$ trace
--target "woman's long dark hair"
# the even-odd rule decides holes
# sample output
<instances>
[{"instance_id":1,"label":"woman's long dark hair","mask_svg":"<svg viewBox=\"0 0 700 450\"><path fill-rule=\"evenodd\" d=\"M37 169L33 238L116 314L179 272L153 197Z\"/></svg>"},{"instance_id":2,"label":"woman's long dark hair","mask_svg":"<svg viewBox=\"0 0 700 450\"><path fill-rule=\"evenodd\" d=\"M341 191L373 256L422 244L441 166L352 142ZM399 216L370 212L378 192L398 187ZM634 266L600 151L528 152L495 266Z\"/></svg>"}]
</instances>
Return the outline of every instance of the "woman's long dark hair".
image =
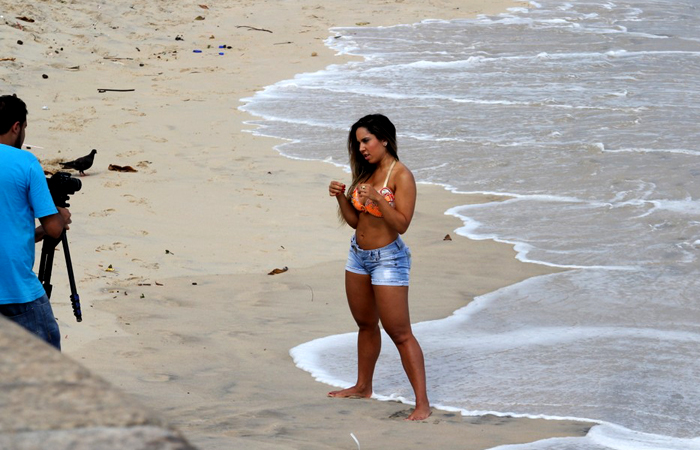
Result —
<instances>
[{"instance_id":1,"label":"woman's long dark hair","mask_svg":"<svg viewBox=\"0 0 700 450\"><path fill-rule=\"evenodd\" d=\"M350 186L346 193L347 198L350 199L355 188L358 184L367 180L377 168L377 164L372 164L367 161L359 151L360 144L356 137L356 131L360 128L364 128L382 142L387 141L386 150L397 160L399 160L397 150L396 129L392 122L385 116L380 114L371 114L363 117L353 124L349 133L347 145L352 176L352 181Z\"/></svg>"}]
</instances>

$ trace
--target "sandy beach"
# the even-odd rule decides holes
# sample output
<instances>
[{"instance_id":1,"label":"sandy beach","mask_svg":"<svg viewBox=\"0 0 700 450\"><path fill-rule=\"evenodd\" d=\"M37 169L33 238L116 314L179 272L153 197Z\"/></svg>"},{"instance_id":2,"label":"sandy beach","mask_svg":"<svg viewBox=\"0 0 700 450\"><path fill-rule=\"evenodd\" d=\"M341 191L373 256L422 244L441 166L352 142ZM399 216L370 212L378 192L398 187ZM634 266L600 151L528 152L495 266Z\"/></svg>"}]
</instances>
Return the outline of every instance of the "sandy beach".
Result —
<instances>
[{"instance_id":1,"label":"sandy beach","mask_svg":"<svg viewBox=\"0 0 700 450\"><path fill-rule=\"evenodd\" d=\"M98 150L95 163L70 201L73 221L68 238L84 319L80 324L73 319L63 253L58 250L54 270L52 303L62 331L64 353L172 422L200 449L355 449L352 432L364 448L395 449L414 448L479 449L558 436L584 435L588 425L576 422L465 416L438 410L423 424L402 421L411 406L390 402L328 399L327 387L293 364L288 349L306 341L355 329L346 304L342 276L351 228L340 226L326 188L330 179L348 179L348 174L330 164L289 160L273 150L279 141L252 135L251 116L239 111L240 99L282 79L347 61L323 45L333 26L384 26L432 18L449 19L503 11L516 2L479 0L414 2L372 0L352 5L345 2L227 1L176 5L138 0L127 4L103 2L41 2L4 6L0 78L4 93L15 93L28 103L29 113L26 144L50 173L60 169L59 163ZM417 212L406 237L414 256L410 295L412 322L444 318L476 296L552 270L546 267L518 262L511 246L487 241L470 241L453 233L461 223L443 212L455 204L454 195L437 186L419 185ZM135 172L112 171L109 166L131 166ZM271 270L287 267L284 273L268 275Z\"/></svg>"}]
</instances>

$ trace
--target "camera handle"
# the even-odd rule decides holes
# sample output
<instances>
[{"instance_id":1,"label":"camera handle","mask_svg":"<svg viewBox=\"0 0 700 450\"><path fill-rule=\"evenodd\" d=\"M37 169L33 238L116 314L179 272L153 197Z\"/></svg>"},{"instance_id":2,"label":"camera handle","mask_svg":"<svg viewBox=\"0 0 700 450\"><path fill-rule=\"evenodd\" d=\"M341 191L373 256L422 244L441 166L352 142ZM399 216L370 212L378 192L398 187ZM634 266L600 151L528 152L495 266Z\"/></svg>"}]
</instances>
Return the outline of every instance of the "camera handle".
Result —
<instances>
[{"instance_id":1,"label":"camera handle","mask_svg":"<svg viewBox=\"0 0 700 450\"><path fill-rule=\"evenodd\" d=\"M52 289L52 285L50 283L52 271L54 253L55 248L62 241L71 292L70 298L73 310L77 322L82 322L82 316L79 297L77 292L69 249L67 238L65 229L63 230L60 238L56 239L48 236L44 237L43 241L38 278L42 283L47 296L50 298Z\"/></svg>"}]
</instances>

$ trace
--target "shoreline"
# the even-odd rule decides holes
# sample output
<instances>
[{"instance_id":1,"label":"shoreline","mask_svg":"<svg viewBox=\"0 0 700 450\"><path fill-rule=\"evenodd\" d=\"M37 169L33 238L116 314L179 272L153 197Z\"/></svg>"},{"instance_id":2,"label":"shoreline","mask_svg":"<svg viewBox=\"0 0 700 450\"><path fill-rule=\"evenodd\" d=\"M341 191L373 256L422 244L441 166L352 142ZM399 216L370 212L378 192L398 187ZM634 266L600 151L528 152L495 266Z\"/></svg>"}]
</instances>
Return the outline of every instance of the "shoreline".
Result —
<instances>
[{"instance_id":1,"label":"shoreline","mask_svg":"<svg viewBox=\"0 0 700 450\"><path fill-rule=\"evenodd\" d=\"M553 437L585 434L588 424L572 421L461 416L440 410L424 423L409 427L400 419L407 406L388 402L336 401L324 397L328 387L291 363L289 349L305 341L355 329L344 299L342 269L351 231L340 227L325 188L332 177L348 177L341 169L321 161L294 161L273 149L281 140L253 135L247 122L256 118L238 109L241 99L277 81L343 62L324 43L333 27L369 22L369 26L393 25L430 14L449 15L484 8L487 2L462 3L450 0L434 5L404 5L377 1L355 11L341 3L282 5L269 15L267 2L238 5L230 1L207 9L191 5L179 9L141 2L129 8L118 5L70 5L72 15L47 5L13 6L12 15L38 18L38 24L12 30L8 43L20 38L26 43L12 50L17 59L2 77L30 106L27 141L49 170L59 161L98 149L95 166L81 179L84 188L71 198L73 224L69 235L77 284L83 300L84 323L76 324L71 314L61 255L57 255L52 302L62 330L64 353L169 420L200 448L230 448L238 443L246 448L355 448L351 432L362 442L396 450L422 444L476 449ZM417 209L407 240L416 256L412 273L411 300L412 323L444 318L476 296L537 275L551 273L553 269L517 261L511 245L465 239L442 240L462 222L444 215L456 198L442 186L419 184ZM187 51L213 44L232 43L223 56ZM137 93L94 93L105 86L134 87ZM132 165L138 173L109 172L107 164ZM284 266L290 271L270 277L267 272ZM489 6L500 12L514 1ZM490 197L468 196L475 203Z\"/></svg>"}]
</instances>

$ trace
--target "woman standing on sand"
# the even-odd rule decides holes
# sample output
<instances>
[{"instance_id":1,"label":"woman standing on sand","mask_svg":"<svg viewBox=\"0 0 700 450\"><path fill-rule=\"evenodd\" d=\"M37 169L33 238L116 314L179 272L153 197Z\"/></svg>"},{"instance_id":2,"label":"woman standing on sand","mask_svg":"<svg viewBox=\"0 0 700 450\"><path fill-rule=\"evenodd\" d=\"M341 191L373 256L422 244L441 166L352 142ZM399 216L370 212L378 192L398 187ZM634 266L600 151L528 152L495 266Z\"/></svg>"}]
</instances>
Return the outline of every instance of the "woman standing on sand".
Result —
<instances>
[{"instance_id":1,"label":"woman standing on sand","mask_svg":"<svg viewBox=\"0 0 700 450\"><path fill-rule=\"evenodd\" d=\"M423 420L430 416L431 412L426 390L426 381L423 352L412 332L408 306L408 289L411 260L410 251L399 235L406 232L413 217L416 199L416 183L410 170L400 162L397 154L396 129L389 119L382 115L376 114L363 117L352 126L347 140L352 172L352 183L346 195L344 183L331 180L328 193L336 198L343 218L356 232L352 238L345 276L346 293L351 312L359 328L358 339L358 371L357 382L353 387L328 393L330 397L351 398L371 398L374 368L380 352L381 344L379 321L397 347L404 368L415 393L416 407L407 420Z\"/></svg>"}]
</instances>

